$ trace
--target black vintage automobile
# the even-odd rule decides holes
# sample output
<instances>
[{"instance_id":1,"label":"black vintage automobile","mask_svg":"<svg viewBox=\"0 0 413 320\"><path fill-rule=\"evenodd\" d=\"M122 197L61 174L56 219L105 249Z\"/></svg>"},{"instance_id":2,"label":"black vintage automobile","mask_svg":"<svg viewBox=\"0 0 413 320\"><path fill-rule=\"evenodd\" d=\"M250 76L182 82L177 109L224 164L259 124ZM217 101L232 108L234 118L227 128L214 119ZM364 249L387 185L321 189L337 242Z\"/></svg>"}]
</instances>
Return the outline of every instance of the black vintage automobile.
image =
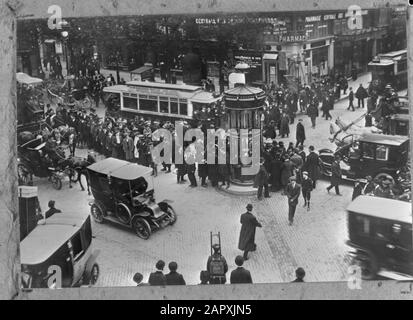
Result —
<instances>
[{"instance_id":1,"label":"black vintage automobile","mask_svg":"<svg viewBox=\"0 0 413 320\"><path fill-rule=\"evenodd\" d=\"M97 223L102 223L105 221L109 221L132 228L138 237L146 240L150 237L151 233L157 230L173 224L177 221L177 216L168 199L158 203L155 203L152 173L152 169L132 163L112 158L108 158L87 167L90 187L95 200L90 203L92 216Z\"/></svg>"},{"instance_id":2,"label":"black vintage automobile","mask_svg":"<svg viewBox=\"0 0 413 320\"><path fill-rule=\"evenodd\" d=\"M398 280L413 280L413 258L412 235L412 210L411 203L396 200L377 197L365 196L359 196L347 207L348 217L348 232L349 240L345 243L355 251L350 251L351 263L360 267L362 278L368 280L377 278L378 276Z\"/></svg>"},{"instance_id":3,"label":"black vintage automobile","mask_svg":"<svg viewBox=\"0 0 413 320\"><path fill-rule=\"evenodd\" d=\"M389 135L369 133L365 133L352 143L337 149L335 152L328 149L323 149L319 151L321 172L327 176L331 176L331 165L336 154L342 158L341 166L343 173L343 178L348 180L363 179L369 175L378 180L386 179L390 179L394 184L398 177L398 172L406 167L408 163L409 144L409 140L408 136Z\"/></svg>"}]
</instances>

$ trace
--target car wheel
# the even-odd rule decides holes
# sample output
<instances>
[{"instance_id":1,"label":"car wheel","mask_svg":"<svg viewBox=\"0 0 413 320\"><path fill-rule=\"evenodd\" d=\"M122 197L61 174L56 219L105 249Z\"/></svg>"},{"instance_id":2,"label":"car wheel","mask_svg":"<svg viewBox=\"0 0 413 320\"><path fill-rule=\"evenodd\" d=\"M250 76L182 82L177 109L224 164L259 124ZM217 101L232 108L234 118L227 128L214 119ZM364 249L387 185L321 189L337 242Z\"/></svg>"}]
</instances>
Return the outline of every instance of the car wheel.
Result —
<instances>
[{"instance_id":1,"label":"car wheel","mask_svg":"<svg viewBox=\"0 0 413 320\"><path fill-rule=\"evenodd\" d=\"M392 185L396 184L394 179L390 174L386 173L380 173L375 176L375 180L376 180L381 183L382 181L386 180L390 180Z\"/></svg>"},{"instance_id":2,"label":"car wheel","mask_svg":"<svg viewBox=\"0 0 413 320\"><path fill-rule=\"evenodd\" d=\"M176 223L177 219L177 215L175 211L172 206L168 205L168 207L167 214L170 220L170 225L174 225Z\"/></svg>"},{"instance_id":3,"label":"car wheel","mask_svg":"<svg viewBox=\"0 0 413 320\"><path fill-rule=\"evenodd\" d=\"M56 175L52 175L51 180L53 186L55 190L61 190L62 188L62 183L61 179L57 176Z\"/></svg>"},{"instance_id":4,"label":"car wheel","mask_svg":"<svg viewBox=\"0 0 413 320\"><path fill-rule=\"evenodd\" d=\"M91 214L95 222L102 224L104 221L104 213L100 207L95 204L94 203L91 207Z\"/></svg>"},{"instance_id":5,"label":"car wheel","mask_svg":"<svg viewBox=\"0 0 413 320\"><path fill-rule=\"evenodd\" d=\"M145 219L141 218L135 218L132 222L132 227L138 237L143 239L145 240L149 239L149 238L151 234L151 229L149 224Z\"/></svg>"},{"instance_id":6,"label":"car wheel","mask_svg":"<svg viewBox=\"0 0 413 320\"><path fill-rule=\"evenodd\" d=\"M378 270L378 267L376 259L371 255L364 252L360 253L359 252L357 256L355 259L355 264L359 266L361 269L361 276L363 280L372 280L376 278Z\"/></svg>"}]
</instances>

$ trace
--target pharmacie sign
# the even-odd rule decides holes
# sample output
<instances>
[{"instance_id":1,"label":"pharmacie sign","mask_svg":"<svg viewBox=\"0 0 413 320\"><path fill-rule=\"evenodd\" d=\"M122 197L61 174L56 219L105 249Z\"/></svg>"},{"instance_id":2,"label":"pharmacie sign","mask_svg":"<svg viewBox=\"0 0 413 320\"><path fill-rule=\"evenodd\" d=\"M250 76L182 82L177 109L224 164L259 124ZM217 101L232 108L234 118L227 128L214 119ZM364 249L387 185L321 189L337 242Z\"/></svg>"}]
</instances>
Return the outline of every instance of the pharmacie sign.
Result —
<instances>
[{"instance_id":1,"label":"pharmacie sign","mask_svg":"<svg viewBox=\"0 0 413 320\"><path fill-rule=\"evenodd\" d=\"M307 38L305 34L285 34L283 35L279 35L278 38L278 42L282 43L301 42L307 40Z\"/></svg>"}]
</instances>

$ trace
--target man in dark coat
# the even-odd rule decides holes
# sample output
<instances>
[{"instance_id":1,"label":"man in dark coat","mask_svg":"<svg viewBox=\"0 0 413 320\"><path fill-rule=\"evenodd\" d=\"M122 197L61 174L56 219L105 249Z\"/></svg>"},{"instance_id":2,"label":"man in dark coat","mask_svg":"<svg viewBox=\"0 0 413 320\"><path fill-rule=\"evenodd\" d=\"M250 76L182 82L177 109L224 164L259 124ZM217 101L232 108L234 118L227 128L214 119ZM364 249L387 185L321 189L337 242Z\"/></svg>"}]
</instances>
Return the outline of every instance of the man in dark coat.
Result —
<instances>
[{"instance_id":1,"label":"man in dark coat","mask_svg":"<svg viewBox=\"0 0 413 320\"><path fill-rule=\"evenodd\" d=\"M356 199L358 196L362 195L363 187L363 186L360 180L358 180L360 179L356 180L354 186L352 196L352 201Z\"/></svg>"},{"instance_id":2,"label":"man in dark coat","mask_svg":"<svg viewBox=\"0 0 413 320\"><path fill-rule=\"evenodd\" d=\"M298 199L300 195L301 191L301 186L296 183L296 178L291 176L290 181L291 181L286 188L285 193L287 195L288 201L289 211L288 215L289 223L290 227L292 225L294 221L294 217L296 209L296 207L298 204Z\"/></svg>"},{"instance_id":3,"label":"man in dark coat","mask_svg":"<svg viewBox=\"0 0 413 320\"><path fill-rule=\"evenodd\" d=\"M348 110L350 110L351 107L353 112L354 110L355 112L354 103L353 105L354 97L354 93L352 87L350 87L350 91L348 97L349 101L349 105L347 109Z\"/></svg>"},{"instance_id":4,"label":"man in dark coat","mask_svg":"<svg viewBox=\"0 0 413 320\"><path fill-rule=\"evenodd\" d=\"M366 195L373 194L377 186L372 177L370 176L366 176L367 182L363 189L362 194Z\"/></svg>"},{"instance_id":5,"label":"man in dark coat","mask_svg":"<svg viewBox=\"0 0 413 320\"><path fill-rule=\"evenodd\" d=\"M327 187L328 194L334 186L336 194L341 196L339 189L339 185L341 180L342 174L342 172L340 166L340 157L338 156L336 156L334 161L331 166L332 175L331 178L331 183L329 187Z\"/></svg>"},{"instance_id":6,"label":"man in dark coat","mask_svg":"<svg viewBox=\"0 0 413 320\"><path fill-rule=\"evenodd\" d=\"M295 273L296 275L296 279L293 281L291 282L296 283L302 283L304 282L305 272L303 268L298 268Z\"/></svg>"},{"instance_id":7,"label":"man in dark coat","mask_svg":"<svg viewBox=\"0 0 413 320\"><path fill-rule=\"evenodd\" d=\"M257 196L260 201L262 198L262 192L264 188L264 195L266 198L270 198L268 185L269 175L267 170L264 165L263 160L262 158L259 171L255 179L256 179L255 183L258 188Z\"/></svg>"},{"instance_id":8,"label":"man in dark coat","mask_svg":"<svg viewBox=\"0 0 413 320\"><path fill-rule=\"evenodd\" d=\"M259 227L261 228L262 226L257 220L255 216L251 213L253 208L252 204L248 204L246 208L247 212L241 215L240 223L242 224L239 240L238 249L244 252L243 256L244 260L248 260L248 255L249 251L256 251L255 236L256 228Z\"/></svg>"},{"instance_id":9,"label":"man in dark coat","mask_svg":"<svg viewBox=\"0 0 413 320\"><path fill-rule=\"evenodd\" d=\"M359 87L357 90L355 95L358 100L358 108L360 108L360 105L363 109L364 107L364 99L368 97L368 94L366 90L361 83Z\"/></svg>"},{"instance_id":10,"label":"man in dark coat","mask_svg":"<svg viewBox=\"0 0 413 320\"><path fill-rule=\"evenodd\" d=\"M300 146L298 145L303 145L306 138L304 125L302 124L303 120L301 119L300 118L296 128L296 147Z\"/></svg>"},{"instance_id":11,"label":"man in dark coat","mask_svg":"<svg viewBox=\"0 0 413 320\"><path fill-rule=\"evenodd\" d=\"M316 126L316 119L319 115L318 108L317 109L317 104L313 102L311 102L307 110L307 113L311 120L313 130Z\"/></svg>"},{"instance_id":12,"label":"man in dark coat","mask_svg":"<svg viewBox=\"0 0 413 320\"><path fill-rule=\"evenodd\" d=\"M251 275L249 271L242 267L244 260L242 256L237 256L235 260L236 265L238 266L237 269L236 269L231 272L230 279L230 283L233 284L253 283Z\"/></svg>"},{"instance_id":13,"label":"man in dark coat","mask_svg":"<svg viewBox=\"0 0 413 320\"><path fill-rule=\"evenodd\" d=\"M150 274L149 279L149 281L148 281L151 286L165 286L167 283L165 275L163 274L163 270L165 266L165 262L161 260L159 260L156 264L156 271Z\"/></svg>"},{"instance_id":14,"label":"man in dark coat","mask_svg":"<svg viewBox=\"0 0 413 320\"><path fill-rule=\"evenodd\" d=\"M280 127L280 132L281 138L285 138L286 135L288 137L290 132L289 128L290 120L289 116L285 113L284 113L281 118Z\"/></svg>"},{"instance_id":15,"label":"man in dark coat","mask_svg":"<svg viewBox=\"0 0 413 320\"><path fill-rule=\"evenodd\" d=\"M313 189L313 182L308 176L308 172L304 171L302 174L303 177L301 181L302 190L302 194L305 202L304 204L304 208L307 207L307 211L311 210L310 209L311 192Z\"/></svg>"},{"instance_id":16,"label":"man in dark coat","mask_svg":"<svg viewBox=\"0 0 413 320\"><path fill-rule=\"evenodd\" d=\"M177 270L178 266L176 262L170 262L168 266L170 271L169 273L165 275L166 279L166 284L169 285L186 285L186 283L182 275L177 272Z\"/></svg>"},{"instance_id":17,"label":"man in dark coat","mask_svg":"<svg viewBox=\"0 0 413 320\"><path fill-rule=\"evenodd\" d=\"M320 163L319 156L315 153L314 148L314 146L310 146L309 149L310 152L305 163L303 167L303 170L307 171L309 173L309 177L313 182L313 189L315 189L316 185L316 181L318 180L320 173L320 169L319 167Z\"/></svg>"}]
</instances>

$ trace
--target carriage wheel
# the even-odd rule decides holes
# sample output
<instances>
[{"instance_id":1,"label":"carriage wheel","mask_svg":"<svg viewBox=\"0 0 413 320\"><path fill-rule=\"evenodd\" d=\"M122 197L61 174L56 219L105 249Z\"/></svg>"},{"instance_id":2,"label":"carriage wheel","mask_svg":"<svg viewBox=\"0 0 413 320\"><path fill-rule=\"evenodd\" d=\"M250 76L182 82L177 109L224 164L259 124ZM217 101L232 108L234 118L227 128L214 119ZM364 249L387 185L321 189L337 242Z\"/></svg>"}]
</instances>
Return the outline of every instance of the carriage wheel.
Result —
<instances>
[{"instance_id":1,"label":"carriage wheel","mask_svg":"<svg viewBox=\"0 0 413 320\"><path fill-rule=\"evenodd\" d=\"M385 180L390 180L392 185L396 184L395 183L394 179L390 174L384 173L380 173L376 175L374 179L381 183L382 182Z\"/></svg>"},{"instance_id":2,"label":"carriage wheel","mask_svg":"<svg viewBox=\"0 0 413 320\"><path fill-rule=\"evenodd\" d=\"M19 164L18 167L18 180L19 184L24 185L29 185L31 180L30 177L30 172L28 168L23 164Z\"/></svg>"},{"instance_id":3,"label":"carriage wheel","mask_svg":"<svg viewBox=\"0 0 413 320\"><path fill-rule=\"evenodd\" d=\"M60 178L54 174L51 177L51 181L54 188L54 189L59 190L63 189L62 188L62 182Z\"/></svg>"},{"instance_id":4,"label":"carriage wheel","mask_svg":"<svg viewBox=\"0 0 413 320\"><path fill-rule=\"evenodd\" d=\"M151 234L151 229L149 224L145 219L141 218L135 218L132 222L132 227L138 237L145 240L149 239L149 238Z\"/></svg>"},{"instance_id":5,"label":"carriage wheel","mask_svg":"<svg viewBox=\"0 0 413 320\"><path fill-rule=\"evenodd\" d=\"M170 225L174 225L176 223L177 219L177 215L175 211L172 207L173 206L168 205L168 207L167 214L170 220Z\"/></svg>"}]
</instances>

